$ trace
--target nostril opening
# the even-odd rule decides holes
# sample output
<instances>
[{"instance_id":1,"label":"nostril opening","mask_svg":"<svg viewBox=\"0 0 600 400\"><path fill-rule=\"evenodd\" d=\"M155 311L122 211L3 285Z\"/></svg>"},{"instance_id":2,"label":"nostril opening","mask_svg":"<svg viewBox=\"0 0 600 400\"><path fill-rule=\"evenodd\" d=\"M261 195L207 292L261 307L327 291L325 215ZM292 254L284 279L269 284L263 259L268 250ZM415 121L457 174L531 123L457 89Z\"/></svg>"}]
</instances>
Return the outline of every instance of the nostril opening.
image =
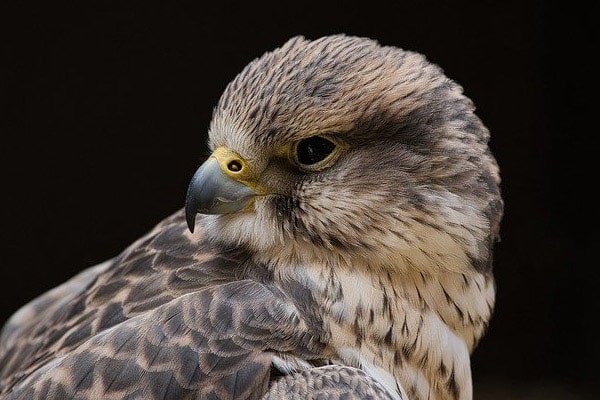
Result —
<instances>
[{"instance_id":1,"label":"nostril opening","mask_svg":"<svg viewBox=\"0 0 600 400\"><path fill-rule=\"evenodd\" d=\"M242 170L242 163L238 160L231 160L227 165L228 170L232 172L238 172Z\"/></svg>"}]
</instances>

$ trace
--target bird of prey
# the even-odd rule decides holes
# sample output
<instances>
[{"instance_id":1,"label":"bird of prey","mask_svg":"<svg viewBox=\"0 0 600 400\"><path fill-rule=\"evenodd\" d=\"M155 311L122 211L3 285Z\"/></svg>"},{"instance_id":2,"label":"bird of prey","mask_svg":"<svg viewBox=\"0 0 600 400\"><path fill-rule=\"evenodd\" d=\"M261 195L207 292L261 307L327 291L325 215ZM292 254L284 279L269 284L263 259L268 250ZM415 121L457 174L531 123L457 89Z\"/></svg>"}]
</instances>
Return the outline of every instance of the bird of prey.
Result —
<instances>
[{"instance_id":1,"label":"bird of prey","mask_svg":"<svg viewBox=\"0 0 600 400\"><path fill-rule=\"evenodd\" d=\"M297 36L249 63L227 86L213 111L207 141L212 153L192 176L183 206L114 258L86 270L18 310L4 326L0 340L0 400L29 399L462 399L472 399L470 356L486 329L493 312L495 293L492 256L503 212L498 165L488 145L490 135L461 87L419 53L383 45L372 39L339 34L310 40Z\"/></svg>"}]
</instances>

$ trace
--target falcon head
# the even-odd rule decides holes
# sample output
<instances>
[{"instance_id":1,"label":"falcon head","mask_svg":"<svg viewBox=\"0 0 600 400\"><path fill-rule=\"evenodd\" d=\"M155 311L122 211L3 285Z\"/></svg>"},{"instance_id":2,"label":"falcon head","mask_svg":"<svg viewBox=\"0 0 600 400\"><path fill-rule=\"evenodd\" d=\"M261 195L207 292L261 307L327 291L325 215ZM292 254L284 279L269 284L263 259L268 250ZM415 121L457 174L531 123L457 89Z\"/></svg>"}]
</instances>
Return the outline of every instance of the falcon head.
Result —
<instances>
[{"instance_id":1,"label":"falcon head","mask_svg":"<svg viewBox=\"0 0 600 400\"><path fill-rule=\"evenodd\" d=\"M272 262L327 262L333 265L367 264L371 268L387 268L435 272L446 270L465 273L487 269L491 262L492 245L497 238L503 205L500 195L498 167L488 147L489 132L475 114L472 102L463 95L461 87L444 75L442 70L419 54L393 47L382 46L370 39L335 34L312 41L297 37L248 64L226 88L214 111L209 132L209 144L212 154L193 176L187 193L186 212L189 228L193 232L197 213L208 214L201 220L208 238L231 246L242 246Z\"/></svg>"}]
</instances>

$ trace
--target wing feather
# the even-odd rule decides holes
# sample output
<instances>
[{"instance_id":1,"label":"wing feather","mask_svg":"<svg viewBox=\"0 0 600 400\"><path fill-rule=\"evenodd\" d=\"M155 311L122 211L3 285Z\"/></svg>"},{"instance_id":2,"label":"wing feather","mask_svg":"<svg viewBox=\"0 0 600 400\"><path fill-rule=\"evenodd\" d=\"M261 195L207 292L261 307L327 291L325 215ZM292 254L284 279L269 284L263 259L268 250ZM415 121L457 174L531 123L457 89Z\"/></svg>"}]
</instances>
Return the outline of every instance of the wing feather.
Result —
<instances>
[{"instance_id":1,"label":"wing feather","mask_svg":"<svg viewBox=\"0 0 600 400\"><path fill-rule=\"evenodd\" d=\"M263 400L276 400L280 399L303 400L314 398L326 400L395 400L399 398L393 396L378 382L363 371L357 368L339 365L328 365L326 366L304 370L280 377L271 384L268 392L264 395Z\"/></svg>"},{"instance_id":2,"label":"wing feather","mask_svg":"<svg viewBox=\"0 0 600 400\"><path fill-rule=\"evenodd\" d=\"M159 307L126 320L91 337L71 351L34 370L9 391L6 399L47 399L50 393L60 393L70 398L122 398L126 396L149 399L178 398L193 398L200 392L202 398L220 398L256 399L264 395L269 381L273 351L299 351L308 357L315 357L319 349L318 341L309 335L295 307L288 302L283 294L257 282L245 280L210 286L174 299Z\"/></svg>"},{"instance_id":3,"label":"wing feather","mask_svg":"<svg viewBox=\"0 0 600 400\"><path fill-rule=\"evenodd\" d=\"M265 266L250 264L250 256L242 250L225 249L207 242L201 234L189 235L182 212L177 212L113 259L87 270L28 304L15 314L3 330L0 341L0 400L75 399L241 399L280 398L300 389L349 397L351 393L388 399L379 387L367 388L371 378L359 371L311 368L310 360L326 359L327 350L320 335L318 317L306 312L307 304L298 302L297 295L272 284ZM285 354L310 362L298 364L305 370L288 372L283 378L274 372L273 360Z\"/></svg>"}]
</instances>

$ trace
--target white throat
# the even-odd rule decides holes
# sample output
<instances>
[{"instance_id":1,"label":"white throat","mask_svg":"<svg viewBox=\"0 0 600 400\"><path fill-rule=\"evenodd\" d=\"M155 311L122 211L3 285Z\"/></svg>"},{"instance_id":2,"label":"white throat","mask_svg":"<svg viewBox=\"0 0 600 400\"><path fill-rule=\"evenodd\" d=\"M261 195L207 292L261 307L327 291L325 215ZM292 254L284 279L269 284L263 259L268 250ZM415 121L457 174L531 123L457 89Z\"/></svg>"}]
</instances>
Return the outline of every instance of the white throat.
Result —
<instances>
[{"instance_id":1,"label":"white throat","mask_svg":"<svg viewBox=\"0 0 600 400\"><path fill-rule=\"evenodd\" d=\"M320 265L280 265L274 270L276 279L293 279L309 289L320 306L325 330L331 334L329 341L342 363L361 368L389 390L410 399L472 399L470 353L483 333L491 316L494 296L494 284L482 275L474 272L470 275L448 272L426 275L420 272L409 274L394 274L388 271L373 272L363 266L351 269Z\"/></svg>"}]
</instances>

